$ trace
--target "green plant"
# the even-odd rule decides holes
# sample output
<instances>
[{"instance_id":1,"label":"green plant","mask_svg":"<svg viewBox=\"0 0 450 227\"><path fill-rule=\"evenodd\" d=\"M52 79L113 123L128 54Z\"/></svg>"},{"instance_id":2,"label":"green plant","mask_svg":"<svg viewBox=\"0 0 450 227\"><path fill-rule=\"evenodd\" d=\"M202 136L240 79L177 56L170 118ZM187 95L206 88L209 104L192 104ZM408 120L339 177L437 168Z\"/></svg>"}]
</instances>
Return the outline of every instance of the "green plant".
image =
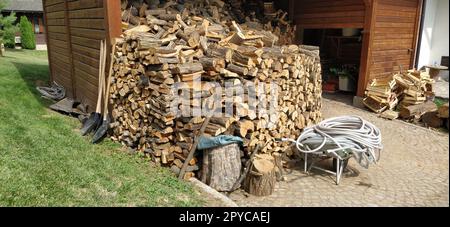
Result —
<instances>
[{"instance_id":1,"label":"green plant","mask_svg":"<svg viewBox=\"0 0 450 227\"><path fill-rule=\"evenodd\" d=\"M14 12L13 12L8 16L4 17L0 14L0 42L3 42L5 46L6 47L10 48L14 48L15 44L15 35L18 30L14 23L17 19Z\"/></svg>"},{"instance_id":2,"label":"green plant","mask_svg":"<svg viewBox=\"0 0 450 227\"><path fill-rule=\"evenodd\" d=\"M448 102L448 99L445 99L437 97L434 99L434 102L438 108L442 106L443 105Z\"/></svg>"},{"instance_id":3,"label":"green plant","mask_svg":"<svg viewBox=\"0 0 450 227\"><path fill-rule=\"evenodd\" d=\"M0 0L0 12L1 10L2 9L6 6L9 1L5 0Z\"/></svg>"},{"instance_id":4,"label":"green plant","mask_svg":"<svg viewBox=\"0 0 450 227\"><path fill-rule=\"evenodd\" d=\"M34 50L36 47L35 35L33 29L31 22L24 16L23 15L20 19L20 26L21 38L21 42L22 48L26 49L30 49Z\"/></svg>"},{"instance_id":5,"label":"green plant","mask_svg":"<svg viewBox=\"0 0 450 227\"><path fill-rule=\"evenodd\" d=\"M357 70L355 66L351 65L344 65L340 66L332 67L328 70L330 70L330 73L334 74L335 76L342 77L346 77L350 79L355 80L355 76L357 75Z\"/></svg>"}]
</instances>

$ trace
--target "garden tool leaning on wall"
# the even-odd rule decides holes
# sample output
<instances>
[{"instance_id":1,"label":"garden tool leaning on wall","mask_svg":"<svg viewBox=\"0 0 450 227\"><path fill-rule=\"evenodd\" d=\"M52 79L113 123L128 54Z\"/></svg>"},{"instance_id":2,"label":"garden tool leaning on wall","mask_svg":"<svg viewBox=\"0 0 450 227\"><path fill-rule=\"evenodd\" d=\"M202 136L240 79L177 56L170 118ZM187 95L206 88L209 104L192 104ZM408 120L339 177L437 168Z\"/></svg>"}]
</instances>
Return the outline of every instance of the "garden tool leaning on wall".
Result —
<instances>
[{"instance_id":1,"label":"garden tool leaning on wall","mask_svg":"<svg viewBox=\"0 0 450 227\"><path fill-rule=\"evenodd\" d=\"M112 50L110 56L110 68L109 68L107 81L105 93L104 92L103 122L94 134L92 142L95 143L99 142L106 135L109 128L110 122L109 111L108 106L110 89L111 79L113 71L114 56L115 50L115 41L113 38L112 45Z\"/></svg>"},{"instance_id":2,"label":"garden tool leaning on wall","mask_svg":"<svg viewBox=\"0 0 450 227\"><path fill-rule=\"evenodd\" d=\"M101 125L102 121L101 108L101 104L102 92L104 92L104 87L105 81L104 77L106 52L106 41L102 40L100 46L100 51L99 72L99 81L98 96L96 108L96 111L92 113L89 117L84 123L81 129L81 133L83 136L95 130Z\"/></svg>"}]
</instances>

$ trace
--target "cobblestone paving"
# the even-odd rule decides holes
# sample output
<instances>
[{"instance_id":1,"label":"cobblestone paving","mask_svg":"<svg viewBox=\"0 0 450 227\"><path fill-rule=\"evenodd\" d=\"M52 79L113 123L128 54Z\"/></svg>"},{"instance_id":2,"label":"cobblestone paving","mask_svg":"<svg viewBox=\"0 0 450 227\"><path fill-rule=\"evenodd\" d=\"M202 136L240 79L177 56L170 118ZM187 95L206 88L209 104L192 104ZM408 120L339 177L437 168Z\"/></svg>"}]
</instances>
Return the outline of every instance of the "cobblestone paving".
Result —
<instances>
[{"instance_id":1,"label":"cobblestone paving","mask_svg":"<svg viewBox=\"0 0 450 227\"><path fill-rule=\"evenodd\" d=\"M274 193L267 197L257 197L248 195L242 191L233 192L230 196L239 206L449 206L449 138L448 133L438 132L405 123L398 120L390 121L378 118L375 114L333 101L324 99L323 113L325 118L343 115L358 115L375 124L381 130L384 148L380 162L376 165L371 165L369 169L362 168L352 159L349 163L348 169L341 180L340 185L336 185L332 176L325 173L313 171L308 175L298 170L294 170L286 175L286 181L278 182Z\"/></svg>"}]
</instances>

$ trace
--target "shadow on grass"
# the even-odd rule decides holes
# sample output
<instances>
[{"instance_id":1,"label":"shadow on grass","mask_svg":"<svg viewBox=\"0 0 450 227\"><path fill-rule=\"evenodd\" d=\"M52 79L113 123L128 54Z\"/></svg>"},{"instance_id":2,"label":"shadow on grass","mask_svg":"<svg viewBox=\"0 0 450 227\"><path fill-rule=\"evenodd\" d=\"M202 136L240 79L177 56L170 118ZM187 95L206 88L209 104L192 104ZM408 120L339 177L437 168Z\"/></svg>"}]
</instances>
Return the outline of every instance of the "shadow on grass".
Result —
<instances>
[{"instance_id":1,"label":"shadow on grass","mask_svg":"<svg viewBox=\"0 0 450 227\"><path fill-rule=\"evenodd\" d=\"M15 60L11 62L15 67L26 84L29 91L33 94L34 98L38 101L44 106L50 105L53 102L40 96L42 95L37 91L36 86L45 86L49 85L49 66L45 64L40 64L28 63L20 62ZM16 57L11 57L14 58Z\"/></svg>"}]
</instances>

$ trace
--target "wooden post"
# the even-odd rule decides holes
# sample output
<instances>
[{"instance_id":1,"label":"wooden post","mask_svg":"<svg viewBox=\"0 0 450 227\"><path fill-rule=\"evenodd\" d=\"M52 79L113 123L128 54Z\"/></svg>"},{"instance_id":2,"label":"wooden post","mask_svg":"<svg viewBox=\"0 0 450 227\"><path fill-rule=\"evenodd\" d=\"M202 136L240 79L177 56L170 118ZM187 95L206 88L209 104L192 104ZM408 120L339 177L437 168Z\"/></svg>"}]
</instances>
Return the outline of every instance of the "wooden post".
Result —
<instances>
[{"instance_id":1,"label":"wooden post","mask_svg":"<svg viewBox=\"0 0 450 227\"><path fill-rule=\"evenodd\" d=\"M365 18L363 36L362 51L361 56L359 76L358 83L357 96L364 97L364 92L370 75L371 53L371 49L373 41L372 32L374 28L376 17L376 11L378 3L378 0L364 0L365 8Z\"/></svg>"},{"instance_id":2,"label":"wooden post","mask_svg":"<svg viewBox=\"0 0 450 227\"><path fill-rule=\"evenodd\" d=\"M291 21L295 21L295 2L297 2L293 0L289 0L289 18Z\"/></svg>"},{"instance_id":3,"label":"wooden post","mask_svg":"<svg viewBox=\"0 0 450 227\"><path fill-rule=\"evenodd\" d=\"M108 49L110 50L112 49L112 45L116 45L114 39L119 37L122 33L121 26L121 12L120 1L103 0L103 7L105 11L104 17L105 31ZM109 55L107 55L107 61L109 65L112 60L112 53ZM110 74L109 70L107 73Z\"/></svg>"},{"instance_id":4,"label":"wooden post","mask_svg":"<svg viewBox=\"0 0 450 227\"><path fill-rule=\"evenodd\" d=\"M105 18L105 28L107 37L106 37L109 42L110 46L112 42L112 39L117 38L122 34L121 25L121 14L120 1L116 1L104 0Z\"/></svg>"},{"instance_id":5,"label":"wooden post","mask_svg":"<svg viewBox=\"0 0 450 227\"><path fill-rule=\"evenodd\" d=\"M413 53L411 55L410 66L414 67L416 63L417 56L419 44L419 35L421 26L422 10L423 4L423 0L416 0L418 1L417 4L415 25L414 34L413 48L412 49Z\"/></svg>"}]
</instances>

